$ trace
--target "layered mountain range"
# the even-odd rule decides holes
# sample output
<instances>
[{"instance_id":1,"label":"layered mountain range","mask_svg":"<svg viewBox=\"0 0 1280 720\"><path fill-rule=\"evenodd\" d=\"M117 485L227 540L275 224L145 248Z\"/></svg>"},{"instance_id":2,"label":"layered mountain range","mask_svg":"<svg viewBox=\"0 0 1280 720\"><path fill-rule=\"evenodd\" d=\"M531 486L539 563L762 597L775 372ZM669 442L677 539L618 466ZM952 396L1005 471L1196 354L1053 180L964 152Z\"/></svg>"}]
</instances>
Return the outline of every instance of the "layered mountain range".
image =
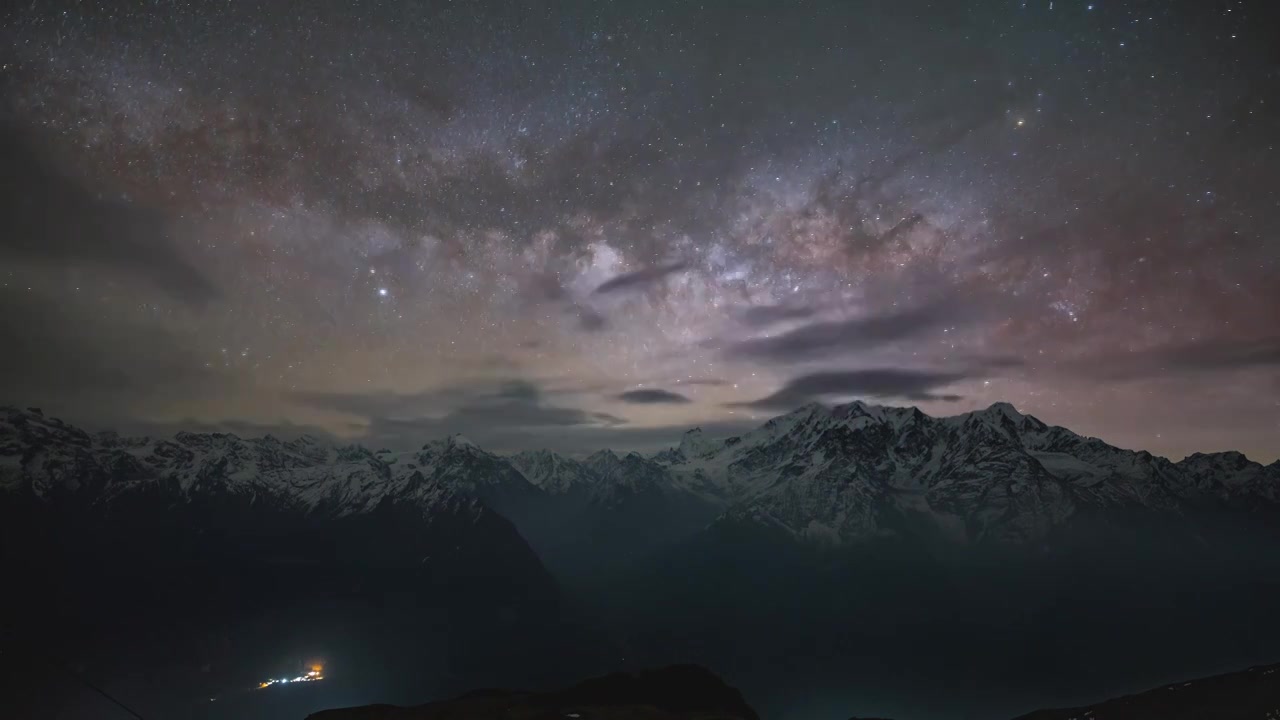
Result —
<instances>
[{"instance_id":1,"label":"layered mountain range","mask_svg":"<svg viewBox=\"0 0 1280 720\"><path fill-rule=\"evenodd\" d=\"M98 668L125 667L120 643L149 638L137 658L158 658L200 680L297 640L286 631L342 648L359 636L369 669L396 665L416 692L425 676L439 681L433 696L480 684L556 682L594 668L697 660L728 674L768 710L786 709L788 687L828 675L836 688L854 673L875 687L893 682L981 687L992 676L1029 686L1042 681L1090 683L1137 666L1193 675L1205 664L1263 661L1280 634L1272 609L1280 598L1276 524L1280 514L1280 462L1264 466L1236 453L1197 454L1176 462L1052 427L1003 403L954 417L930 417L916 408L807 405L737 437L712 438L694 428L673 447L651 455L602 451L576 458L541 450L501 456L454 435L406 452L334 445L313 437L248 439L221 433L179 433L167 439L85 432L33 409L0 408L0 540L7 580L28 592L4 594L0 617L23 618L31 642L74 649L105 632ZM565 619L565 601L591 617ZM155 652L167 642L183 660Z\"/></svg>"},{"instance_id":2,"label":"layered mountain range","mask_svg":"<svg viewBox=\"0 0 1280 720\"><path fill-rule=\"evenodd\" d=\"M390 455L352 446L338 447L307 437L288 441L181 432L170 438L129 438L110 433L91 434L34 410L0 410L0 555L6 587L17 590L0 596L0 627L8 645L51 654L128 694L134 680L148 682L134 694L172 699L178 705L151 707L160 716L202 717L212 709L181 704L239 687L250 687L286 653L312 647L317 654L341 648L348 681L394 696L426 689L447 692L479 683L546 680L559 670L599 645L563 623L558 585L513 523L493 508L541 492L510 466L456 437L433 442L413 453ZM17 708L30 701L32 717L50 715L49 699L61 691L42 673L5 690Z\"/></svg>"},{"instance_id":3,"label":"layered mountain range","mask_svg":"<svg viewBox=\"0 0 1280 720\"><path fill-rule=\"evenodd\" d=\"M390 505L415 507L424 519L454 515L497 526L505 514L536 544L569 516L619 514L641 506L658 519L676 507L690 508L683 532L716 520L750 522L817 543L846 543L909 532L913 526L929 527L961 542L1037 540L1084 514L1138 511L1182 515L1206 509L1265 514L1280 508L1280 462L1265 466L1234 452L1192 455L1177 463L1142 451L1124 450L1022 414L1006 403L953 417L933 418L914 408L880 407L857 402L833 407L812 404L773 419L743 436L708 439L697 428L686 433L677 446L650 456L601 450L580 460L548 451L529 451L506 457L485 451L459 435L433 441L412 452L371 451L359 446L335 447L309 436L286 442L272 437L245 439L229 434L179 433L170 439L126 438L110 433L90 434L34 410L0 410L0 490L50 503L97 507L141 496L172 503L232 497L248 504L263 503L307 517L351 518Z\"/></svg>"}]
</instances>

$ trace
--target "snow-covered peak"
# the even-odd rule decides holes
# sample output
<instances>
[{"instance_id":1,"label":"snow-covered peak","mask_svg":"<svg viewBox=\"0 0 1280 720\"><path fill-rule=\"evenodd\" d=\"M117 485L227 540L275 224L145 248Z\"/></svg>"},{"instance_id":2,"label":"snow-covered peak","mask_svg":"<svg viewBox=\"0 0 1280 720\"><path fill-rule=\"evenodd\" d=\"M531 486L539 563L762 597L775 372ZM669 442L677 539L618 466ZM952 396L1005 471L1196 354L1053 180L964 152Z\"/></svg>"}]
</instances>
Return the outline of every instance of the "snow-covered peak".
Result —
<instances>
[{"instance_id":1,"label":"snow-covered peak","mask_svg":"<svg viewBox=\"0 0 1280 720\"><path fill-rule=\"evenodd\" d=\"M998 414L1012 420L1019 421L1024 417L1010 402L999 401L994 403L987 408L984 412L988 414Z\"/></svg>"},{"instance_id":2,"label":"snow-covered peak","mask_svg":"<svg viewBox=\"0 0 1280 720\"><path fill-rule=\"evenodd\" d=\"M471 441L465 436L459 433L449 435L429 441L422 446L422 451L427 452L445 453L453 451L476 451L483 452L480 447Z\"/></svg>"},{"instance_id":3,"label":"snow-covered peak","mask_svg":"<svg viewBox=\"0 0 1280 720\"><path fill-rule=\"evenodd\" d=\"M445 460L457 462L465 462L471 460L484 460L497 459L497 456L485 450L461 434L455 434L426 442L417 454L420 462L427 463Z\"/></svg>"},{"instance_id":4,"label":"snow-covered peak","mask_svg":"<svg viewBox=\"0 0 1280 720\"><path fill-rule=\"evenodd\" d=\"M985 409L939 419L942 421L963 428L967 427L974 431L979 427L987 429L1020 444L1033 445L1039 442L1039 437L1051 428L1035 417L1021 413L1009 402L996 402Z\"/></svg>"},{"instance_id":5,"label":"snow-covered peak","mask_svg":"<svg viewBox=\"0 0 1280 720\"><path fill-rule=\"evenodd\" d=\"M832 410L832 414L839 417L853 417L867 415L877 415L879 410L884 409L879 406L870 405L861 400L856 400L851 402L835 406Z\"/></svg>"},{"instance_id":6,"label":"snow-covered peak","mask_svg":"<svg viewBox=\"0 0 1280 720\"><path fill-rule=\"evenodd\" d=\"M677 450L686 458L695 458L713 451L721 446L722 442L706 436L702 429L698 427L687 431L682 437Z\"/></svg>"},{"instance_id":7,"label":"snow-covered peak","mask_svg":"<svg viewBox=\"0 0 1280 720\"><path fill-rule=\"evenodd\" d=\"M1221 486L1235 490L1249 490L1261 492L1268 498L1280 492L1280 487L1270 487L1273 479L1278 480L1269 468L1251 460L1242 453L1234 451L1209 453L1194 453L1174 465L1191 479L1198 489L1211 489L1215 486Z\"/></svg>"}]
</instances>

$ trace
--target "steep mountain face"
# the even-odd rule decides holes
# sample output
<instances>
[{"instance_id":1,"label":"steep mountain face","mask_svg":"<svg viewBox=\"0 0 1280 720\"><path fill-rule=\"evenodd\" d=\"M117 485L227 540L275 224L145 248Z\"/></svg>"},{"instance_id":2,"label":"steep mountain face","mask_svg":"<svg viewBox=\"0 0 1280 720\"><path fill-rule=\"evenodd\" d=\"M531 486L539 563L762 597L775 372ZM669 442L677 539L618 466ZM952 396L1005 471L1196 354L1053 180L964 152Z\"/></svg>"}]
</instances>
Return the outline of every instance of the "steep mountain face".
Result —
<instances>
[{"instance_id":1,"label":"steep mountain face","mask_svg":"<svg viewBox=\"0 0 1280 720\"><path fill-rule=\"evenodd\" d=\"M507 458L529 481L550 495L565 495L588 492L598 479L592 470L575 460L548 450L523 451Z\"/></svg>"},{"instance_id":2,"label":"steep mountain face","mask_svg":"<svg viewBox=\"0 0 1280 720\"><path fill-rule=\"evenodd\" d=\"M523 525L544 559L564 576L578 580L593 579L601 582L608 573L626 567L627 563L694 534L720 513L724 506L715 498L690 491L659 463L633 452L620 456L606 449L579 461L544 450L513 455L509 460L548 495L540 505L537 520Z\"/></svg>"},{"instance_id":3,"label":"steep mountain face","mask_svg":"<svg viewBox=\"0 0 1280 720\"><path fill-rule=\"evenodd\" d=\"M376 459L387 466L391 476L398 479L419 476L438 483L463 495L481 500L485 505L510 518L519 526L537 514L539 504L546 494L504 458L485 451L461 436L455 435L441 440L427 442L419 451L402 453L378 452Z\"/></svg>"},{"instance_id":4,"label":"steep mountain face","mask_svg":"<svg viewBox=\"0 0 1280 720\"><path fill-rule=\"evenodd\" d=\"M610 450L602 450L588 457L584 465L594 472L597 480L591 487L592 503L600 508L615 508L636 497L670 495L681 492L670 473L660 465L632 451L621 458Z\"/></svg>"},{"instance_id":5,"label":"steep mountain face","mask_svg":"<svg viewBox=\"0 0 1280 720\"><path fill-rule=\"evenodd\" d=\"M768 687L789 676L808 687L827 676L831 693L874 694L889 686L947 688L957 696L955 717L1005 717L1017 709L990 705L990 696L964 694L996 677L1044 693L1132 677L1135 668L1178 675L1207 665L1253 662L1280 639L1280 625L1271 609L1280 599L1280 537L1273 470L1233 455L1193 457L1179 463L1123 449L1046 424L1005 404L952 417L932 418L916 409L850 404L831 407L812 404L770 420L749 433L713 442L699 436L651 457L683 482L715 489L730 505L714 523L636 573L636 581L618 585L610 597L616 618L631 623L634 656L659 656L671 648L719 669L746 687ZM745 634L760 651L748 660L718 648L715 638ZM763 695L756 702L766 714L787 712L786 701Z\"/></svg>"}]
</instances>

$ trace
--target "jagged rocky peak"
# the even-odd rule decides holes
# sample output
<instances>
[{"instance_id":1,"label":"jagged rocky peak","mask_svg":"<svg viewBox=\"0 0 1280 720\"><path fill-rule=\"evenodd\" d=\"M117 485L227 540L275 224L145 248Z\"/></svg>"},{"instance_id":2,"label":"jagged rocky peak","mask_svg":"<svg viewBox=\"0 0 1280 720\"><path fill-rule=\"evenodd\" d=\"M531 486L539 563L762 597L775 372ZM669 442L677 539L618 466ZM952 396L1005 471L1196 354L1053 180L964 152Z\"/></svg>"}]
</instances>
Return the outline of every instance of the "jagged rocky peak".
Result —
<instances>
[{"instance_id":1,"label":"jagged rocky peak","mask_svg":"<svg viewBox=\"0 0 1280 720\"><path fill-rule=\"evenodd\" d=\"M842 419L862 416L868 414L871 407L859 399L851 402L838 405L832 408L832 415Z\"/></svg>"},{"instance_id":2,"label":"jagged rocky peak","mask_svg":"<svg viewBox=\"0 0 1280 720\"><path fill-rule=\"evenodd\" d=\"M473 448L478 447L477 445L464 435L460 433L455 433L447 437L445 441L447 446L462 448Z\"/></svg>"},{"instance_id":3,"label":"jagged rocky peak","mask_svg":"<svg viewBox=\"0 0 1280 720\"><path fill-rule=\"evenodd\" d=\"M1204 465L1216 464L1236 468L1242 468L1252 465L1261 465L1250 460L1244 453L1237 451L1224 451L1208 453L1197 452L1187 456L1181 463Z\"/></svg>"},{"instance_id":4,"label":"jagged rocky peak","mask_svg":"<svg viewBox=\"0 0 1280 720\"><path fill-rule=\"evenodd\" d=\"M458 433L424 443L421 450L426 453L439 453L443 455L455 452L485 453L481 448L462 434Z\"/></svg>"},{"instance_id":5,"label":"jagged rocky peak","mask_svg":"<svg viewBox=\"0 0 1280 720\"><path fill-rule=\"evenodd\" d=\"M1001 401L992 404L985 409L957 416L967 422L981 422L991 427L999 429L1013 436L1023 433L1037 433L1047 431L1050 427L1033 416L1022 413L1012 403Z\"/></svg>"},{"instance_id":6,"label":"jagged rocky peak","mask_svg":"<svg viewBox=\"0 0 1280 720\"><path fill-rule=\"evenodd\" d=\"M790 412L773 418L766 422L760 429L769 434L785 434L793 432L798 428L816 425L834 418L832 409L821 403L814 401L806 404Z\"/></svg>"},{"instance_id":7,"label":"jagged rocky peak","mask_svg":"<svg viewBox=\"0 0 1280 720\"><path fill-rule=\"evenodd\" d=\"M621 460L616 453L608 449L605 449L594 452L585 459L585 464L598 472L604 472L619 465Z\"/></svg>"},{"instance_id":8,"label":"jagged rocky peak","mask_svg":"<svg viewBox=\"0 0 1280 720\"><path fill-rule=\"evenodd\" d=\"M1197 487L1203 487L1223 484L1234 487L1256 486L1257 490L1267 495L1275 494L1276 488L1266 488L1269 474L1274 480L1279 463L1268 467L1249 459L1245 454L1235 451L1211 453L1195 453L1174 464L1176 468L1193 479Z\"/></svg>"},{"instance_id":9,"label":"jagged rocky peak","mask_svg":"<svg viewBox=\"0 0 1280 720\"><path fill-rule=\"evenodd\" d=\"M695 427L686 431L682 436L678 447L683 451L691 450L699 446L704 441L704 434L701 427Z\"/></svg>"},{"instance_id":10,"label":"jagged rocky peak","mask_svg":"<svg viewBox=\"0 0 1280 720\"><path fill-rule=\"evenodd\" d=\"M1021 420L1023 416L1016 408L1013 404L1005 401L999 401L990 405L985 412L989 414L998 414L1016 420Z\"/></svg>"},{"instance_id":11,"label":"jagged rocky peak","mask_svg":"<svg viewBox=\"0 0 1280 720\"><path fill-rule=\"evenodd\" d=\"M38 408L22 409L10 406L0 407L0 432L21 437L24 441L32 444L65 443L82 446L86 446L92 443L92 437L86 432L55 417L48 417Z\"/></svg>"}]
</instances>

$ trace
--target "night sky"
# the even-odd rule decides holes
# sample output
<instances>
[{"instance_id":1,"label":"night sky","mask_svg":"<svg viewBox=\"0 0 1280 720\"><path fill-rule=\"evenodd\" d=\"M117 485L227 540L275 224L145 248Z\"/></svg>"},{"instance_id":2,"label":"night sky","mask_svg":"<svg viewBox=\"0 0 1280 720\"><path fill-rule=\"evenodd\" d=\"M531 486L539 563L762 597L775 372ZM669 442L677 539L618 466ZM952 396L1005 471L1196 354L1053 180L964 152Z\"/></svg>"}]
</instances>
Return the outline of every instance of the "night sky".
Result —
<instances>
[{"instance_id":1,"label":"night sky","mask_svg":"<svg viewBox=\"0 0 1280 720\"><path fill-rule=\"evenodd\" d=\"M493 450L657 448L692 426L728 433L813 400L917 405L931 414L955 414L1006 400L1048 422L1163 455L1234 449L1268 462L1280 453L1280 54L1268 48L1277 20L1265 3L1092 0L663 3L61 2L40 0L6 12L1 23L0 403L30 405L92 427L144 431L227 429L246 434L316 432L376 446L411 446L456 431Z\"/></svg>"}]
</instances>

